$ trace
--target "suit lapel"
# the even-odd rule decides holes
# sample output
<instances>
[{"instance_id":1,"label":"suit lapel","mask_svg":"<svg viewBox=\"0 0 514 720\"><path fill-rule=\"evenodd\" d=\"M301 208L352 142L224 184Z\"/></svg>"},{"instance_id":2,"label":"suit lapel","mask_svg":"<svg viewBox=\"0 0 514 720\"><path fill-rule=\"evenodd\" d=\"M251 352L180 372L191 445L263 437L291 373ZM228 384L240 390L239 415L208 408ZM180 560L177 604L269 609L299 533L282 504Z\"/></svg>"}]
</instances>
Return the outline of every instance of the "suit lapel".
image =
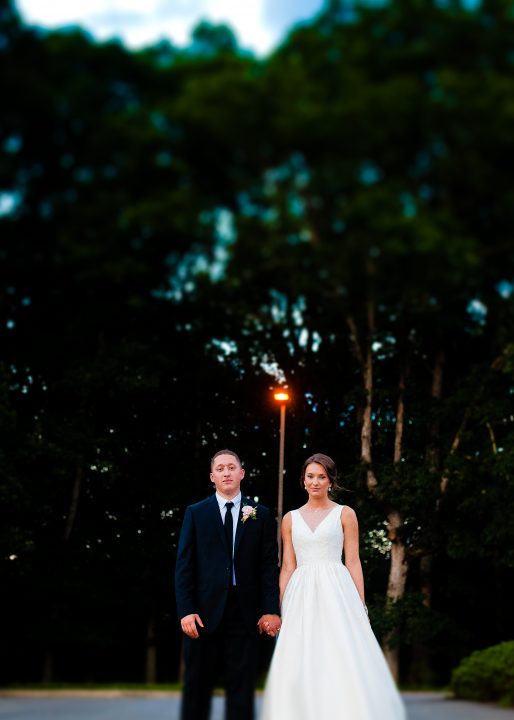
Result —
<instances>
[{"instance_id":1,"label":"suit lapel","mask_svg":"<svg viewBox=\"0 0 514 720\"><path fill-rule=\"evenodd\" d=\"M226 541L225 532L221 515L218 502L215 493L207 500L208 506L208 511L212 522L218 530L220 537L226 548Z\"/></svg>"},{"instance_id":2,"label":"suit lapel","mask_svg":"<svg viewBox=\"0 0 514 720\"><path fill-rule=\"evenodd\" d=\"M241 501L239 512L239 516L236 528L236 533L234 547L234 557L237 551L243 534L245 523L242 522L242 508L246 505L251 504L250 498L242 496Z\"/></svg>"}]
</instances>

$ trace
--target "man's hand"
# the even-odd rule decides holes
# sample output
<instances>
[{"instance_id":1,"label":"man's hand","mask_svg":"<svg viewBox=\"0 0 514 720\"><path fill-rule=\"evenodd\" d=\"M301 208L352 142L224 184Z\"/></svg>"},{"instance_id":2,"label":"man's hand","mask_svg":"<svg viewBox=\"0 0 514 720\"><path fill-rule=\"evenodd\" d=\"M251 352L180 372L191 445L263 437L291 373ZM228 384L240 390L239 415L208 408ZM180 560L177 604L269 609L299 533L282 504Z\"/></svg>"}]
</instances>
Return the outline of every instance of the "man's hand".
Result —
<instances>
[{"instance_id":1,"label":"man's hand","mask_svg":"<svg viewBox=\"0 0 514 720\"><path fill-rule=\"evenodd\" d=\"M270 636L275 638L278 634L281 626L281 620L279 616L274 614L264 614L259 620L257 624L261 634L264 632Z\"/></svg>"},{"instance_id":2,"label":"man's hand","mask_svg":"<svg viewBox=\"0 0 514 720\"><path fill-rule=\"evenodd\" d=\"M203 628L204 626L199 615L197 614L191 614L186 616L181 619L181 624L182 630L186 635L192 639L196 639L200 636L197 628L197 624Z\"/></svg>"}]
</instances>

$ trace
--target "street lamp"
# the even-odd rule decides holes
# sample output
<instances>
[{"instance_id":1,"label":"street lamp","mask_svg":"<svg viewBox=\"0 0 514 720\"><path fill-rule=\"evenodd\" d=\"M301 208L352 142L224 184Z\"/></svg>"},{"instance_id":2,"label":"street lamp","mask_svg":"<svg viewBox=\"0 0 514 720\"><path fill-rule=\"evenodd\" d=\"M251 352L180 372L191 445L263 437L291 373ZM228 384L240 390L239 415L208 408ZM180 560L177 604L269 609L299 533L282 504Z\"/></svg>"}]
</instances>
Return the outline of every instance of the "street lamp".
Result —
<instances>
[{"instance_id":1,"label":"street lamp","mask_svg":"<svg viewBox=\"0 0 514 720\"><path fill-rule=\"evenodd\" d=\"M280 423L279 448L278 492L277 515L277 523L278 527L277 531L278 553L279 565L281 565L282 549L282 539L281 528L283 513L283 487L284 465L285 420L286 414L286 406L291 396L284 390L277 390L274 394L274 400L280 405Z\"/></svg>"}]
</instances>

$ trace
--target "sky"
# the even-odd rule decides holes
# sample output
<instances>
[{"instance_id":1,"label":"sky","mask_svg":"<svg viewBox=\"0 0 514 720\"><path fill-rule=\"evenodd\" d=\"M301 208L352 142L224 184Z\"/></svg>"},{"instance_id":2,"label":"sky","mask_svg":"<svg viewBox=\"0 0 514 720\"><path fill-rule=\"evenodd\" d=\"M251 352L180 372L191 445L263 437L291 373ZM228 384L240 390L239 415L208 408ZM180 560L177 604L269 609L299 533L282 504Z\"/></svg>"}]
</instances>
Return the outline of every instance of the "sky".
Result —
<instances>
[{"instance_id":1,"label":"sky","mask_svg":"<svg viewBox=\"0 0 514 720\"><path fill-rule=\"evenodd\" d=\"M78 24L90 31L99 41L115 37L121 38L127 46L134 48L153 44L166 37L175 45L182 46L188 43L191 31L198 22L205 19L214 23L227 23L232 27L241 46L252 50L259 55L264 55L273 49L292 25L313 16L323 7L323 0L16 0L16 6L24 21L29 24L53 28Z\"/></svg>"}]
</instances>

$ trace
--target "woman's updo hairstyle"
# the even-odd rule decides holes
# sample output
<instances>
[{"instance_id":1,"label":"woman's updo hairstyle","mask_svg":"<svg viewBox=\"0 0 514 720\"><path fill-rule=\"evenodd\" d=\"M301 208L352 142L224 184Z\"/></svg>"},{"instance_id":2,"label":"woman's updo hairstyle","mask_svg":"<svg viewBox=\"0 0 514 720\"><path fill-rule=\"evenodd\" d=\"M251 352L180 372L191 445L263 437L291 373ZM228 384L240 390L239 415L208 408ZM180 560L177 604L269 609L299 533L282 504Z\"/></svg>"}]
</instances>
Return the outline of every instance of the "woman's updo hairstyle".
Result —
<instances>
[{"instance_id":1,"label":"woman's updo hairstyle","mask_svg":"<svg viewBox=\"0 0 514 720\"><path fill-rule=\"evenodd\" d=\"M337 468L335 462L328 456L322 453L315 453L304 462L301 473L300 482L300 486L304 489L305 476L306 470L309 464L314 463L320 464L325 469L330 481L330 487L329 491L332 495L343 489L341 485L337 482Z\"/></svg>"}]
</instances>

